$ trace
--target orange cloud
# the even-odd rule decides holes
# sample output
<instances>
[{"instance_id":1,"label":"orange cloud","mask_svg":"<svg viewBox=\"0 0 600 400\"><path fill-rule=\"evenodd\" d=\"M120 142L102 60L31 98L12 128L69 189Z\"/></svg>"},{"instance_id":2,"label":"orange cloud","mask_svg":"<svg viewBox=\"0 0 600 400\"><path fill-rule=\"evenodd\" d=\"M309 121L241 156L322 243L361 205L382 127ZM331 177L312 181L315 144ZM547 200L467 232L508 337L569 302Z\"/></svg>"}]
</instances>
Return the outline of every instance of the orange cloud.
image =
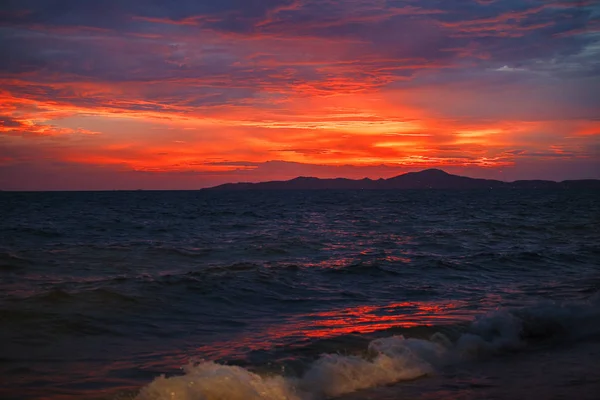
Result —
<instances>
[{"instance_id":1,"label":"orange cloud","mask_svg":"<svg viewBox=\"0 0 600 400\"><path fill-rule=\"evenodd\" d=\"M61 20L42 25L28 13L14 14L6 27L14 50L0 75L0 140L2 165L33 163L34 159L111 171L149 173L194 174L232 180L292 176L296 170L318 174L387 175L413 168L440 167L491 173L526 162L560 162L598 159L597 96L594 63L597 46L577 34L596 30L596 21L569 2L533 3L517 10L509 4L479 2L463 6L444 1L431 8L410 6L394 7L379 0L360 0L341 8L337 2L283 2L271 7L243 2L235 11L216 3L203 14L203 7L148 14L131 12L125 25L119 15L97 22L82 20L66 27Z\"/></svg>"},{"instance_id":2,"label":"orange cloud","mask_svg":"<svg viewBox=\"0 0 600 400\"><path fill-rule=\"evenodd\" d=\"M373 166L382 164L401 167L444 166L476 166L486 168L508 166L525 153L510 153L514 149L536 147L535 132L556 125L548 122L498 121L491 120L472 121L439 117L426 110L392 101L370 93L339 92L335 97L308 96L298 93L269 108L236 105L194 109L183 106L160 107L160 103L135 102L135 90L125 99L117 101L109 99L111 91L115 89L115 95L127 92L122 88L92 84L72 85L71 93L87 93L90 101L79 104L73 96L61 100L27 99L5 96L3 101L11 106L11 114L25 117L7 119L0 133L28 132L42 134L102 133L78 142L76 151L70 147L56 155L61 161L92 165L115 165L135 171L177 172L234 172L254 170L258 165L238 165L235 160L263 163L273 159L304 164ZM597 130L596 124L576 122L562 122L562 135L590 135ZM116 130L100 129L94 118L113 119ZM85 125L78 128L60 126L61 122L75 118ZM35 114L44 121L53 121L52 125L38 124L29 119ZM127 132L118 128L127 122ZM86 120L91 120L89 126L85 127ZM150 104L155 105L157 110L151 109Z\"/></svg>"}]
</instances>

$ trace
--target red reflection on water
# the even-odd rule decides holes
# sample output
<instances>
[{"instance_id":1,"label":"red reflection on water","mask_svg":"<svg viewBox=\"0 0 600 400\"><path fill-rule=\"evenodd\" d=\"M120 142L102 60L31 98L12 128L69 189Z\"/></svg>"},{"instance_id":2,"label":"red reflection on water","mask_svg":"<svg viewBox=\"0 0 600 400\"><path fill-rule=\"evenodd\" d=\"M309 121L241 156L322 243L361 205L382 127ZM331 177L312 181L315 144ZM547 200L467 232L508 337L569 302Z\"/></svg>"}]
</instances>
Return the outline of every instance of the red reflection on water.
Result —
<instances>
[{"instance_id":1,"label":"red reflection on water","mask_svg":"<svg viewBox=\"0 0 600 400\"><path fill-rule=\"evenodd\" d=\"M343 240L325 244L322 249L333 255L330 259L324 260L320 262L306 265L327 268L343 268L361 263L360 256L368 256L371 261L377 263L385 263L402 264L409 263L413 261L406 250L397 248L393 249L382 249L381 244L382 240L391 244L410 244L414 242L413 237L409 236L394 234L388 234L382 235L378 232L370 232L364 235L363 239L357 238L355 230L333 229L319 229L320 235L328 235L335 238L343 238Z\"/></svg>"},{"instance_id":2,"label":"red reflection on water","mask_svg":"<svg viewBox=\"0 0 600 400\"><path fill-rule=\"evenodd\" d=\"M352 268L352 266L357 266L361 265L360 260L355 256L337 256L326 260L311 264L305 264L312 267L330 268L343 270L345 268ZM385 251L372 261L376 263L387 263L408 264L413 260L405 254L392 253L391 251ZM373 257L373 250L366 249L358 252L359 255ZM345 249L345 246L340 245L339 247L329 246L330 249ZM368 263L363 265L366 267L371 264Z\"/></svg>"},{"instance_id":3,"label":"red reflection on water","mask_svg":"<svg viewBox=\"0 0 600 400\"><path fill-rule=\"evenodd\" d=\"M432 302L407 301L382 305L366 305L323 311L292 316L277 324L267 321L255 321L254 329L250 328L242 335L228 342L215 342L198 349L206 358L240 356L249 351L270 349L277 346L288 345L297 346L315 339L332 338L350 334L364 334L394 328L409 328L452 324L472 320L474 312L466 308L467 303L458 301Z\"/></svg>"},{"instance_id":4,"label":"red reflection on water","mask_svg":"<svg viewBox=\"0 0 600 400\"><path fill-rule=\"evenodd\" d=\"M464 304L457 302L437 303L425 302L400 302L382 306L368 305L315 313L306 315L312 319L309 323L296 325L296 331L303 331L306 337L329 337L355 333L366 333L398 327L407 328L419 326L431 326L468 319L466 315L457 315L456 311Z\"/></svg>"}]
</instances>

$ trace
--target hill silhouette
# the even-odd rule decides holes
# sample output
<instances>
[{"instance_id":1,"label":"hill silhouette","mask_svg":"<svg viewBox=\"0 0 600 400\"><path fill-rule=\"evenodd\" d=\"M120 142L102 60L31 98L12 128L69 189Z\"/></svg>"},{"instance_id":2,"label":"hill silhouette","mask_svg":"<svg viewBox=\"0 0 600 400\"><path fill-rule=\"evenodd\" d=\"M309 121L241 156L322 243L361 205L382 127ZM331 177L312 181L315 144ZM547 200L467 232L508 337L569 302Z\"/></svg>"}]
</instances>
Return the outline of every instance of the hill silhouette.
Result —
<instances>
[{"instance_id":1,"label":"hill silhouette","mask_svg":"<svg viewBox=\"0 0 600 400\"><path fill-rule=\"evenodd\" d=\"M546 180L522 180L511 182L487 179L480 179L450 174L440 169L427 169L419 172L410 172L387 179L380 179L374 180L367 178L356 180L344 178L324 179L312 177L299 177L285 181L273 181L254 183L229 183L205 189L206 190L309 190L330 189L336 190L351 189L357 190L408 189L553 189L600 189L600 180L575 180L558 182Z\"/></svg>"}]
</instances>

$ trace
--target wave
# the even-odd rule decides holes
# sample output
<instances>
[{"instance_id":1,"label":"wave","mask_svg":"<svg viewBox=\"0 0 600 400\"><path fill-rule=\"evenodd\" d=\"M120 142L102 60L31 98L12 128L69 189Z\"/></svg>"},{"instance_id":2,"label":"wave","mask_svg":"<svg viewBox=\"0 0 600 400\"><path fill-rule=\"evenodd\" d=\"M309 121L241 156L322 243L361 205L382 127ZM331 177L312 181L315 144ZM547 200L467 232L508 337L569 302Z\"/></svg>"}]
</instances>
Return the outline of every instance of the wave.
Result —
<instances>
[{"instance_id":1,"label":"wave","mask_svg":"<svg viewBox=\"0 0 600 400\"><path fill-rule=\"evenodd\" d=\"M441 332L434 333L428 339L412 338L399 335L375 339L369 343L367 351L354 355L325 354L313 361L301 375L287 375L284 370L279 373L259 373L240 366L218 364L209 360L186 365L183 375L170 377L161 376L140 391L135 400L197 399L208 400L226 399L233 400L317 400L334 397L360 390L418 378L433 374L444 366L491 356L495 354L522 350L541 340L593 337L600 335L600 296L596 296L586 304L543 304L533 307L514 310L497 310L477 317L464 332L453 338Z\"/></svg>"},{"instance_id":2,"label":"wave","mask_svg":"<svg viewBox=\"0 0 600 400\"><path fill-rule=\"evenodd\" d=\"M21 234L30 235L35 237L48 238L57 238L65 236L65 233L53 228L43 227L20 226L18 227L14 227L7 229L18 234L23 233Z\"/></svg>"},{"instance_id":3,"label":"wave","mask_svg":"<svg viewBox=\"0 0 600 400\"><path fill-rule=\"evenodd\" d=\"M432 367L418 355L421 351L435 358L443 354L444 348L436 343L400 337L374 340L369 347L380 354L370 360L357 356L345 356L333 354L324 355L316 361L303 377L297 378L280 375L262 376L242 367L217 364L213 362L202 362L184 367L185 375L171 378L159 377L137 395L136 400L157 400L178 398L216 400L216 399L245 400L273 399L304 400L335 396L366 388L395 382L400 380L417 378L432 372Z\"/></svg>"},{"instance_id":4,"label":"wave","mask_svg":"<svg viewBox=\"0 0 600 400\"><path fill-rule=\"evenodd\" d=\"M140 299L136 296L131 294L125 294L118 291L112 290L105 288L98 288L76 291L69 291L58 288L55 288L17 301L22 301L31 302L39 304L55 305L72 305L101 304L107 306L122 305L134 303L139 303Z\"/></svg>"},{"instance_id":5,"label":"wave","mask_svg":"<svg viewBox=\"0 0 600 400\"><path fill-rule=\"evenodd\" d=\"M0 252L0 271L4 270L8 271L21 269L27 266L31 263L30 260L8 252Z\"/></svg>"},{"instance_id":6,"label":"wave","mask_svg":"<svg viewBox=\"0 0 600 400\"><path fill-rule=\"evenodd\" d=\"M387 269L385 263L380 262L377 260L372 260L370 261L358 261L352 262L338 266L330 267L324 267L322 270L323 273L328 274L357 275L373 276L388 275L398 275L401 273L392 269Z\"/></svg>"}]
</instances>

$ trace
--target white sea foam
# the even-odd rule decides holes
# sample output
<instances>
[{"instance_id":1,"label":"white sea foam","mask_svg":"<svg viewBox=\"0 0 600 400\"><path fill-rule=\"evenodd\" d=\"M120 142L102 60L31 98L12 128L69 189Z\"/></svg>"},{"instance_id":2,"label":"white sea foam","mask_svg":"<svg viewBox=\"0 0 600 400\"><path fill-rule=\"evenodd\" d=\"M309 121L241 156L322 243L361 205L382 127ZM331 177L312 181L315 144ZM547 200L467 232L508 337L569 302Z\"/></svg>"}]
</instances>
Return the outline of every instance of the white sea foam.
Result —
<instances>
[{"instance_id":1,"label":"white sea foam","mask_svg":"<svg viewBox=\"0 0 600 400\"><path fill-rule=\"evenodd\" d=\"M429 341L416 339L406 339L400 335L372 341L368 349L374 354L371 359L355 356L325 355L315 362L299 382L299 388L317 398L336 396L358 390L387 384L403 380L412 379L431 373L435 370L437 360L442 357L445 350L441 345Z\"/></svg>"},{"instance_id":2,"label":"white sea foam","mask_svg":"<svg viewBox=\"0 0 600 400\"><path fill-rule=\"evenodd\" d=\"M140 400L265 400L299 400L303 397L296 394L291 380L280 376L262 377L241 367L221 365L211 362L203 362L196 365L190 365L184 368L185 375L168 378L160 377L154 380L151 384L144 388L136 398Z\"/></svg>"},{"instance_id":3,"label":"white sea foam","mask_svg":"<svg viewBox=\"0 0 600 400\"><path fill-rule=\"evenodd\" d=\"M334 397L359 390L417 378L431 374L444 365L508 350L513 351L525 346L523 338L524 330L531 320L543 316L545 320L552 319L550 315L563 322L566 317L564 309L556 309L552 314L547 306L538 311L529 311L519 314L501 310L490 313L475 319L468 332L463 334L454 342L441 333L436 333L428 340L394 336L375 340L370 343L368 354L364 356L347 356L336 354L325 354L315 361L301 377L286 377L279 375L263 376L237 366L220 365L213 362L203 362L185 367L185 375L167 378L161 376L141 390L136 400L306 400L317 400ZM590 308L586 307L581 309L569 309L570 315L567 321L572 322L575 315L581 315L589 320ZM597 308L593 306L595 317L598 317Z\"/></svg>"},{"instance_id":4,"label":"white sea foam","mask_svg":"<svg viewBox=\"0 0 600 400\"><path fill-rule=\"evenodd\" d=\"M261 376L241 367L222 365L211 362L204 362L186 367L184 375L169 378L159 377L141 391L137 400L253 400L257 399L274 400L314 400L337 396L358 390L420 377L434 372L436 367L442 363L448 350L444 345L431 341L416 339L406 339L401 336L394 336L373 341L368 348L373 356L366 358L355 356L345 356L334 354L325 354L313 363L306 373L300 378L277 376Z\"/></svg>"},{"instance_id":5,"label":"white sea foam","mask_svg":"<svg viewBox=\"0 0 600 400\"><path fill-rule=\"evenodd\" d=\"M370 343L369 350L370 355L365 357L333 354L325 354L312 364L305 374L299 378L277 376L261 376L241 367L222 365L211 362L203 362L185 367L185 375L167 378L160 377L143 389L136 400L235 400L239 399L292 400L315 400L337 396L359 390L411 379L434 373L437 368L449 362L451 353L455 347L448 347L449 339L438 333L430 340L415 339L396 336L378 339Z\"/></svg>"}]
</instances>

